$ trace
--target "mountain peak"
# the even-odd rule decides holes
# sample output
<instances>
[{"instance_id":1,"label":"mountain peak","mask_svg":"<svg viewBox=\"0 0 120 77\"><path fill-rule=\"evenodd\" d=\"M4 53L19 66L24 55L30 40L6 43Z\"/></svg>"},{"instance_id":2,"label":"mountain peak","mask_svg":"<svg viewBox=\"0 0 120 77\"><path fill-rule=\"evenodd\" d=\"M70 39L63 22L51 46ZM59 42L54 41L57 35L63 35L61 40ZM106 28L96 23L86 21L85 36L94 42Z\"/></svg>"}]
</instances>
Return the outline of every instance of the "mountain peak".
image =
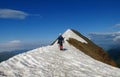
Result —
<instances>
[{"instance_id":1,"label":"mountain peak","mask_svg":"<svg viewBox=\"0 0 120 77\"><path fill-rule=\"evenodd\" d=\"M67 31L63 34L63 38L64 36L65 40L69 40L67 39L71 38L75 39L83 43L86 43L87 45L87 41L86 41L78 35L75 33L73 29L70 29L66 30Z\"/></svg>"},{"instance_id":2,"label":"mountain peak","mask_svg":"<svg viewBox=\"0 0 120 77\"><path fill-rule=\"evenodd\" d=\"M77 33L74 29L68 29L61 35L63 36L65 41L69 40L71 38L75 39L82 43L86 43L87 45L87 41L85 40L79 35L81 33ZM57 38L56 40L50 45L56 44L57 42Z\"/></svg>"}]
</instances>

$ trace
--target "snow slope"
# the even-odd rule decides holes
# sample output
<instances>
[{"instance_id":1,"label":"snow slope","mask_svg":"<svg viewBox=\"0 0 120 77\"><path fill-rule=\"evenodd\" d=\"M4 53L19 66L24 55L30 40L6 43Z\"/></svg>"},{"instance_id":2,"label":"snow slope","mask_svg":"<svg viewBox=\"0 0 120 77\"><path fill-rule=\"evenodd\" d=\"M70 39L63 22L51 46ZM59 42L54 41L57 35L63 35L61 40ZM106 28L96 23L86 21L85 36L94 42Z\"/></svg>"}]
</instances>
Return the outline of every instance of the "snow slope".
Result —
<instances>
[{"instance_id":1,"label":"snow slope","mask_svg":"<svg viewBox=\"0 0 120 77\"><path fill-rule=\"evenodd\" d=\"M37 48L28 52L21 54L17 55L10 59L1 63L0 66L0 77L120 77L120 69L116 68L98 61L96 60L95 60L82 52L71 45L66 41L65 40L64 46L66 50L64 51L60 51L57 44L55 43L54 45L50 46L43 47ZM68 36L71 37L72 37L70 32L69 31L71 30L68 30L67 33L62 35L67 39L69 39ZM78 36L73 34L75 39L79 39L82 43L83 42L87 43L84 39L77 37Z\"/></svg>"}]
</instances>

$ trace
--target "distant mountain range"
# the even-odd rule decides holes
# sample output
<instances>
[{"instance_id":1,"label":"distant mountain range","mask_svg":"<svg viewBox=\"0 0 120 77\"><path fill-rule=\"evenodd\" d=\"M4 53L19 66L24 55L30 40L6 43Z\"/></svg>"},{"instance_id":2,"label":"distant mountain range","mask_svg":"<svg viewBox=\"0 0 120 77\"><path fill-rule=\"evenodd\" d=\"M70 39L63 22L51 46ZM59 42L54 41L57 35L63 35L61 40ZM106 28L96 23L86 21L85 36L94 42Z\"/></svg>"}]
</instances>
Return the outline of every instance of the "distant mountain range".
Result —
<instances>
[{"instance_id":1,"label":"distant mountain range","mask_svg":"<svg viewBox=\"0 0 120 77\"><path fill-rule=\"evenodd\" d=\"M114 48L112 48L107 51L112 59L117 63L118 67L120 67L120 48L118 47Z\"/></svg>"}]
</instances>

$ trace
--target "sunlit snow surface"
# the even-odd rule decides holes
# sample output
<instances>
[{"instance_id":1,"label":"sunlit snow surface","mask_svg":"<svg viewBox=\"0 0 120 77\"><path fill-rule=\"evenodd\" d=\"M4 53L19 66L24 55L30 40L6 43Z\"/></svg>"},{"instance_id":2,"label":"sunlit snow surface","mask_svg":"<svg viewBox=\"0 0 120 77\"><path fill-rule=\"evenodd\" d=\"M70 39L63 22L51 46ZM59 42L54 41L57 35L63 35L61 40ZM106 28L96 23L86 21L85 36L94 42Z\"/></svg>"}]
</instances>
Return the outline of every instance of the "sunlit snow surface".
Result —
<instances>
[{"instance_id":1,"label":"sunlit snow surface","mask_svg":"<svg viewBox=\"0 0 120 77\"><path fill-rule=\"evenodd\" d=\"M12 58L7 61L1 63L0 66L0 72L4 73L4 75L0 75L0 77L35 77L120 77L120 69L113 67L95 60L86 55L75 48L71 46L66 42L64 47L67 49L63 51L60 51L57 45L58 44L52 45L54 46L49 46L38 48L23 54L18 55Z\"/></svg>"},{"instance_id":2,"label":"sunlit snow surface","mask_svg":"<svg viewBox=\"0 0 120 77\"><path fill-rule=\"evenodd\" d=\"M93 59L77 49L71 45L69 44L65 41L64 46L65 50L64 51L60 51L57 44L55 43L54 45L50 46L43 47L37 48L28 52L21 54L17 55L10 59L1 63L0 66L0 77L120 77L120 69L116 68L98 61ZM82 42L86 42L84 39ZM74 37L75 39L77 38L75 37Z\"/></svg>"}]
</instances>

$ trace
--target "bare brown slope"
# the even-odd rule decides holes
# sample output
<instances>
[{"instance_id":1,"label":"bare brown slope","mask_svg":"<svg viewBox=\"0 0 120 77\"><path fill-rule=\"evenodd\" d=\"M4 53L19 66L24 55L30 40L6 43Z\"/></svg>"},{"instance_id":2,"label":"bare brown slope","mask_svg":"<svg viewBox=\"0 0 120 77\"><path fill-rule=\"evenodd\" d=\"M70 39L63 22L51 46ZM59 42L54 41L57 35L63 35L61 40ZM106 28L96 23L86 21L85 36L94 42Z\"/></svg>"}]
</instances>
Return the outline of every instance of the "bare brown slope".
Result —
<instances>
[{"instance_id":1,"label":"bare brown slope","mask_svg":"<svg viewBox=\"0 0 120 77\"><path fill-rule=\"evenodd\" d=\"M113 66L117 67L116 63L109 57L108 53L101 48L99 47L87 38L78 32L72 29L72 31L81 37L89 43L87 44L83 43L75 39L71 38L68 39L70 40L66 40L72 45L86 54L97 60L105 63Z\"/></svg>"}]
</instances>

